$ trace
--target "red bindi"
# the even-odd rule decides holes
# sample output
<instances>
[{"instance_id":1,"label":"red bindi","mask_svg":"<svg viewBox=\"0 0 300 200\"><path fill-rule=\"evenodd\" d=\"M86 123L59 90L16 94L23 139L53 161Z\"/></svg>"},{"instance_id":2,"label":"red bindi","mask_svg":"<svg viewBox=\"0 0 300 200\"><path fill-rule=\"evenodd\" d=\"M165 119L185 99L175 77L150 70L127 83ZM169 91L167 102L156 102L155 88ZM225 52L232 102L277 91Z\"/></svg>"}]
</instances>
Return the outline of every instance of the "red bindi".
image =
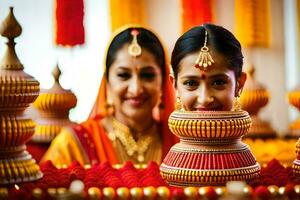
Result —
<instances>
[{"instance_id":1,"label":"red bindi","mask_svg":"<svg viewBox=\"0 0 300 200\"><path fill-rule=\"evenodd\" d=\"M200 77L201 79L205 79L206 77L206 76L205 72L201 70L200 73Z\"/></svg>"}]
</instances>

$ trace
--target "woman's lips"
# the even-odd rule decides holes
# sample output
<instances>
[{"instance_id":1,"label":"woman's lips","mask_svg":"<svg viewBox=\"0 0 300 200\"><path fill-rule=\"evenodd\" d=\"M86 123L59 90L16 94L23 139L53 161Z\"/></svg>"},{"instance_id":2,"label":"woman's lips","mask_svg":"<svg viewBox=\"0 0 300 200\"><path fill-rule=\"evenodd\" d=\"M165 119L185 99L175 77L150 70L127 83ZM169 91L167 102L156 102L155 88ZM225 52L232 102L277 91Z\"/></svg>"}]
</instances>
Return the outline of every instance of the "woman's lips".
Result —
<instances>
[{"instance_id":1,"label":"woman's lips","mask_svg":"<svg viewBox=\"0 0 300 200\"><path fill-rule=\"evenodd\" d=\"M146 99L146 98L142 96L140 97L126 98L126 100L132 107L136 107L137 108L142 106Z\"/></svg>"}]
</instances>

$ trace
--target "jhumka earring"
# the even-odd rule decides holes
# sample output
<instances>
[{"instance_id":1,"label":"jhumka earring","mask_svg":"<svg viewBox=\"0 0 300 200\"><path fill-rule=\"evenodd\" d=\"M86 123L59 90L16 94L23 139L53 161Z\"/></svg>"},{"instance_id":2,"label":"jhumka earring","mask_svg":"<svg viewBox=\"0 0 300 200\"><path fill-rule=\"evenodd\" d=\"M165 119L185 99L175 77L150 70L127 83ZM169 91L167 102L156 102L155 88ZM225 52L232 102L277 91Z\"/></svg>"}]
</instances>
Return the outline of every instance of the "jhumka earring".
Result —
<instances>
[{"instance_id":1,"label":"jhumka earring","mask_svg":"<svg viewBox=\"0 0 300 200\"><path fill-rule=\"evenodd\" d=\"M178 110L182 110L183 107L182 104L181 100L179 96L178 91L176 92L176 96L175 109Z\"/></svg>"},{"instance_id":2,"label":"jhumka earring","mask_svg":"<svg viewBox=\"0 0 300 200\"><path fill-rule=\"evenodd\" d=\"M133 56L134 57L140 56L142 52L142 49L140 45L138 44L137 37L139 33L140 32L136 29L132 29L131 34L133 37L133 39L131 43L128 48L128 51L129 55Z\"/></svg>"},{"instance_id":3,"label":"jhumka earring","mask_svg":"<svg viewBox=\"0 0 300 200\"><path fill-rule=\"evenodd\" d=\"M114 104L112 100L112 98L111 98L109 93L107 93L107 96L105 106L106 112L108 115L112 115L114 112Z\"/></svg>"},{"instance_id":4,"label":"jhumka earring","mask_svg":"<svg viewBox=\"0 0 300 200\"><path fill-rule=\"evenodd\" d=\"M236 111L241 111L242 110L239 98L240 98L240 95L241 91L239 91L237 95L237 96L234 97L233 104L233 109L231 110Z\"/></svg>"},{"instance_id":5,"label":"jhumka earring","mask_svg":"<svg viewBox=\"0 0 300 200\"><path fill-rule=\"evenodd\" d=\"M214 63L214 59L213 61L212 57L209 52L209 48L205 45L207 45L207 41L208 33L205 29L205 38L204 45L201 49L199 54L195 62L195 66L196 68L200 68L201 70L205 70Z\"/></svg>"}]
</instances>

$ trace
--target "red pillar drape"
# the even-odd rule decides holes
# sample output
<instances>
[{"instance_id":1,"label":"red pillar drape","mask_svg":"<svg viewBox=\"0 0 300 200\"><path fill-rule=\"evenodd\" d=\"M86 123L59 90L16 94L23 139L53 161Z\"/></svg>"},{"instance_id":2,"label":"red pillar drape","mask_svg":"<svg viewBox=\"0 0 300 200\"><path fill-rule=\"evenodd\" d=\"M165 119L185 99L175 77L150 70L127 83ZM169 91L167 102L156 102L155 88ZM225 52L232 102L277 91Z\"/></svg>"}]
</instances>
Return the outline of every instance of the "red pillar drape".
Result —
<instances>
[{"instance_id":1,"label":"red pillar drape","mask_svg":"<svg viewBox=\"0 0 300 200\"><path fill-rule=\"evenodd\" d=\"M213 5L214 1L212 0L181 0L181 5L182 11L181 9L182 27L182 32L184 32L188 30L194 26L196 26L200 25L204 23L210 23L214 21L213 10Z\"/></svg>"},{"instance_id":2,"label":"red pillar drape","mask_svg":"<svg viewBox=\"0 0 300 200\"><path fill-rule=\"evenodd\" d=\"M84 25L83 26L84 8L84 4L83 0L55 0L56 7L55 10L55 42L57 45L68 46L72 46L70 47L77 45L84 44L85 40Z\"/></svg>"}]
</instances>

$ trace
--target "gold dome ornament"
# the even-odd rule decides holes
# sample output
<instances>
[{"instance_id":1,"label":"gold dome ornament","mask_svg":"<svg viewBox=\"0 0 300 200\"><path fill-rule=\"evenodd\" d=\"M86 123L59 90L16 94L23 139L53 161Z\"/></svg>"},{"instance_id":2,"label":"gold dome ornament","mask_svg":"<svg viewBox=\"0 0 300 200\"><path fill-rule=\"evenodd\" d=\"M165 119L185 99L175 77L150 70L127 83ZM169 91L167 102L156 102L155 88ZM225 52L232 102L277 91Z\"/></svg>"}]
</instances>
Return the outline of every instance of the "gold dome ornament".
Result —
<instances>
[{"instance_id":1,"label":"gold dome ornament","mask_svg":"<svg viewBox=\"0 0 300 200\"><path fill-rule=\"evenodd\" d=\"M297 108L300 113L300 86L299 84L297 88L292 91L288 93L288 102L292 105ZM298 119L290 124L289 127L288 137L299 138L300 136L300 116Z\"/></svg>"},{"instance_id":2,"label":"gold dome ornament","mask_svg":"<svg viewBox=\"0 0 300 200\"><path fill-rule=\"evenodd\" d=\"M54 82L53 86L49 89L42 90L39 96L33 104L34 109L39 112L39 116L34 119L37 124L36 127L35 132L31 140L36 143L51 143L52 139L60 132L62 127L75 125L75 123L69 120L69 110L75 107L77 102L76 96L69 90L65 90L60 84L59 80L61 72L57 64L52 73L54 78Z\"/></svg>"},{"instance_id":3,"label":"gold dome ornament","mask_svg":"<svg viewBox=\"0 0 300 200\"><path fill-rule=\"evenodd\" d=\"M162 176L170 185L179 186L194 186L217 185L223 185L229 181L240 181L255 182L259 177L260 167L251 152L248 146L241 141L241 137L246 134L249 130L251 123L250 117L246 111L203 111L199 112L191 111L174 111L169 118L169 127L173 134L180 138L180 142L174 145L164 159L160 167Z\"/></svg>"},{"instance_id":4,"label":"gold dome ornament","mask_svg":"<svg viewBox=\"0 0 300 200\"><path fill-rule=\"evenodd\" d=\"M4 37L8 38L6 53L0 62L0 83L1 87L0 98L0 148L0 184L11 184L37 180L42 177L39 167L26 150L26 143L33 135L35 126L34 122L23 114L25 110L37 97L39 93L39 82L23 71L24 68L16 55L14 38L19 36L23 30L13 14L13 9L11 6L9 14L2 23L0 29L0 34Z\"/></svg>"},{"instance_id":5,"label":"gold dome ornament","mask_svg":"<svg viewBox=\"0 0 300 200\"><path fill-rule=\"evenodd\" d=\"M247 74L248 78L243 89L243 93L241 95L240 100L242 108L242 109L247 111L250 115L252 120L252 124L248 134L244 137L255 138L274 138L276 137L276 133L269 123L269 122L263 120L259 118L258 114L261 108L267 105L268 102L270 97L269 93L265 87L261 84L256 81L254 76L255 70L253 65L251 65L248 70Z\"/></svg>"}]
</instances>

